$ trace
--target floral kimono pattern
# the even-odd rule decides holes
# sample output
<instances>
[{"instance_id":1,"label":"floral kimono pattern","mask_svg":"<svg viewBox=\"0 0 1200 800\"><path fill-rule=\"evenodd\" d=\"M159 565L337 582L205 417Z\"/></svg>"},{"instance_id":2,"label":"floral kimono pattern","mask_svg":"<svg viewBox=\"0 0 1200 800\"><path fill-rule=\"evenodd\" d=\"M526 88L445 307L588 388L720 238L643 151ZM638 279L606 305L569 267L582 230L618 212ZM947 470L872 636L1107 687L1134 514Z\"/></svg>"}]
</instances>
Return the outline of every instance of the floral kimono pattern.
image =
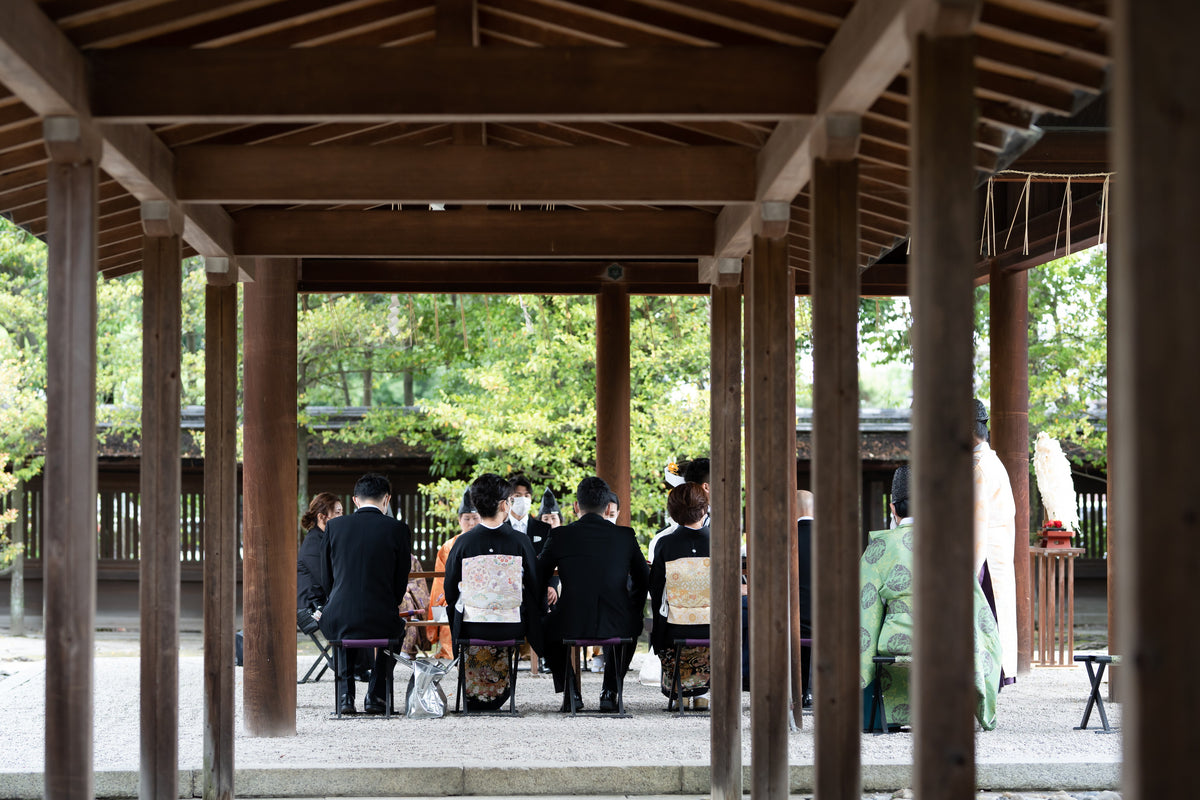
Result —
<instances>
[{"instance_id":1,"label":"floral kimono pattern","mask_svg":"<svg viewBox=\"0 0 1200 800\"><path fill-rule=\"evenodd\" d=\"M424 612L429 606L429 592L426 580L421 578L414 578L408 583L405 596L400 606L400 611L419 611ZM411 626L406 628L402 646L402 652L411 658L416 656L419 650L424 650L426 646L426 639L423 629L419 627ZM423 567L419 559L414 555L410 555L411 560L410 571L415 572L423 571Z\"/></svg>"}]
</instances>

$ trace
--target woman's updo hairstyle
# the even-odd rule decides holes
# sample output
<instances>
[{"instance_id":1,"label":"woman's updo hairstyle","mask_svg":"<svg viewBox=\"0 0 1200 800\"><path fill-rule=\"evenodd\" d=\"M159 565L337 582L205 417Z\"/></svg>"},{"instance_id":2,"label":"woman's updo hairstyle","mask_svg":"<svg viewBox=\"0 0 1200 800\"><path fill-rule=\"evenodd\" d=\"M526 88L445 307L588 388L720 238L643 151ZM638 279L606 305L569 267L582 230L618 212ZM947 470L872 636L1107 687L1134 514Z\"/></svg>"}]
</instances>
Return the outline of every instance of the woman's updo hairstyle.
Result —
<instances>
[{"instance_id":1,"label":"woman's updo hairstyle","mask_svg":"<svg viewBox=\"0 0 1200 800\"><path fill-rule=\"evenodd\" d=\"M324 515L328 518L333 515L335 505L341 502L339 497L329 492L321 492L314 496L307 510L301 518L300 523L302 529L306 531L310 530L317 526L319 515Z\"/></svg>"},{"instance_id":2,"label":"woman's updo hairstyle","mask_svg":"<svg viewBox=\"0 0 1200 800\"><path fill-rule=\"evenodd\" d=\"M685 482L671 490L668 496L667 503L668 512L671 518L681 525L690 525L703 519L708 507L708 497L701 485L693 482Z\"/></svg>"}]
</instances>

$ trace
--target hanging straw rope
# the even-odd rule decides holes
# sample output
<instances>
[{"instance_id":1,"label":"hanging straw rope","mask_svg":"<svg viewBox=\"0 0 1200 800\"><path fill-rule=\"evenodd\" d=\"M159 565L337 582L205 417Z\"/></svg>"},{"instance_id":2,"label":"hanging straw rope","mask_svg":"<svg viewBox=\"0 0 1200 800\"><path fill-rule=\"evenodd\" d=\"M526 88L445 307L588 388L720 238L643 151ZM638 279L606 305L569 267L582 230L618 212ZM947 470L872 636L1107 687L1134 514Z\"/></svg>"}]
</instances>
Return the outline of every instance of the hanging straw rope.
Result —
<instances>
[{"instance_id":1,"label":"hanging straw rope","mask_svg":"<svg viewBox=\"0 0 1200 800\"><path fill-rule=\"evenodd\" d=\"M1054 253L1057 253L1060 233L1065 238L1065 255L1071 255L1071 222L1073 210L1072 180L1088 178L1104 178L1101 192L1100 225L1098 243L1106 243L1109 225L1109 197L1111 178L1116 172L1077 173L1052 173L1017 170L1002 170L997 175L1025 176L1025 181L1016 204L1005 242L1006 249L1018 216L1024 204L1024 239L1022 247L1022 255L1029 255L1029 219L1031 196L1031 184L1034 179L1065 179L1066 186L1055 233ZM997 255L994 241L995 229L994 217L995 207L993 196L993 178L989 178L985 203L983 229L985 238L989 227L989 217L993 237L991 255ZM985 243L981 241L981 255Z\"/></svg>"}]
</instances>

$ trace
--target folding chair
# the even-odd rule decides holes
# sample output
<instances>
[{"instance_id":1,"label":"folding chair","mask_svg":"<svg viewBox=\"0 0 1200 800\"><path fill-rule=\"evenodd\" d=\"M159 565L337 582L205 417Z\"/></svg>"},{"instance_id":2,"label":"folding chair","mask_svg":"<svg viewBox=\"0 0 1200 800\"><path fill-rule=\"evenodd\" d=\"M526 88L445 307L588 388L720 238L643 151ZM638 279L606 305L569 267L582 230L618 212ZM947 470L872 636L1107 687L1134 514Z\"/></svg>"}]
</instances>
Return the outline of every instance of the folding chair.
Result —
<instances>
[{"instance_id":1,"label":"folding chair","mask_svg":"<svg viewBox=\"0 0 1200 800\"><path fill-rule=\"evenodd\" d=\"M710 639L690 638L673 640L674 661L672 673L672 698L676 706L677 716L684 716L683 689L680 671L680 664L683 647L700 647L711 648Z\"/></svg>"},{"instance_id":2,"label":"folding chair","mask_svg":"<svg viewBox=\"0 0 1200 800\"><path fill-rule=\"evenodd\" d=\"M634 646L634 638L625 637L623 638L589 638L563 639L563 645L573 648L583 648L586 655L586 648L611 646L615 648L613 655L615 663L613 667L619 671L624 664L625 648ZM581 684L579 660L571 658L572 675L568 677L567 702L572 717L577 716L577 709L574 701ZM618 679L617 702L617 713L599 712L585 714L589 716L627 718L633 716L626 712L623 702L624 675L620 675ZM575 686L575 691L571 691L571 685Z\"/></svg>"},{"instance_id":3,"label":"folding chair","mask_svg":"<svg viewBox=\"0 0 1200 800\"><path fill-rule=\"evenodd\" d=\"M524 639L493 640L477 638L460 638L455 644L455 653L458 664L458 676L456 688L456 697L455 712L464 716L502 714L515 716L519 715L515 703L517 668L521 645ZM466 695L467 649L471 646L504 648L508 649L509 671L509 712L469 711Z\"/></svg>"},{"instance_id":4,"label":"folding chair","mask_svg":"<svg viewBox=\"0 0 1200 800\"><path fill-rule=\"evenodd\" d=\"M886 711L884 702L881 676L883 665L902 665L911 668L913 657L909 655L899 655L895 656L876 656L872 658L875 665L875 673L872 684L872 695L870 717L870 724L862 730L875 734L883 734L900 732L902 726L896 725L893 729L889 727L886 717ZM877 714L880 721L880 729L876 730L874 724Z\"/></svg>"},{"instance_id":5,"label":"folding chair","mask_svg":"<svg viewBox=\"0 0 1200 800\"><path fill-rule=\"evenodd\" d=\"M1086 730L1093 706L1099 713L1103 729L1096 733L1113 733L1116 729L1110 726L1104 706L1101 689L1102 680L1107 665L1120 663L1120 657L1109 655L1075 655L1074 661L1084 663L1088 673L1090 688L1089 696L1085 706L1081 723L1075 730Z\"/></svg>"},{"instance_id":6,"label":"folding chair","mask_svg":"<svg viewBox=\"0 0 1200 800\"><path fill-rule=\"evenodd\" d=\"M307 635L319 651L316 657L304 676L296 683L304 684L310 681L317 682L327 670L333 668L336 675L336 670L331 654L331 645L322 641L318 635L319 629L314 620L312 626L298 626L298 630ZM316 677L312 676L316 670Z\"/></svg>"},{"instance_id":7,"label":"folding chair","mask_svg":"<svg viewBox=\"0 0 1200 800\"><path fill-rule=\"evenodd\" d=\"M385 648L392 659L396 660L395 653L400 650L402 639L343 639L329 642L333 648L335 659L340 660L344 657L341 651L345 649L368 649ZM384 717L389 719L392 715L394 696L394 675L389 675L385 687L385 704ZM335 716L339 719L343 718L340 701L343 693L342 678L338 670L334 668L335 680L334 684L335 692Z\"/></svg>"}]
</instances>

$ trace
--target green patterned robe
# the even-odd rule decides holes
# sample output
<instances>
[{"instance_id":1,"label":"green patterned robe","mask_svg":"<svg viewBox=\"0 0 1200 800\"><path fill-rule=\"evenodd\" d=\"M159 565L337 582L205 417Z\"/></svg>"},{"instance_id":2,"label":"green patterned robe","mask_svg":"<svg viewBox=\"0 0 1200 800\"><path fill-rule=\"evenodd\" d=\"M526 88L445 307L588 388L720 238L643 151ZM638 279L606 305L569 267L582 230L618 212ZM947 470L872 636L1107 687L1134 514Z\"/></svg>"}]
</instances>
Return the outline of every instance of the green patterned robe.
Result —
<instances>
[{"instance_id":1,"label":"green patterned robe","mask_svg":"<svg viewBox=\"0 0 1200 800\"><path fill-rule=\"evenodd\" d=\"M869 544L860 561L860 688L867 688L873 680L876 666L871 659L877 655L911 655L913 624L913 530L911 524L904 524L895 529L871 532ZM975 685L977 693L976 717L984 731L996 728L996 700L1000 677L1000 647L997 627L979 583L973 583L975 628L974 643ZM883 693L887 719L890 724L912 725L909 698L910 665L887 667L881 665Z\"/></svg>"}]
</instances>

